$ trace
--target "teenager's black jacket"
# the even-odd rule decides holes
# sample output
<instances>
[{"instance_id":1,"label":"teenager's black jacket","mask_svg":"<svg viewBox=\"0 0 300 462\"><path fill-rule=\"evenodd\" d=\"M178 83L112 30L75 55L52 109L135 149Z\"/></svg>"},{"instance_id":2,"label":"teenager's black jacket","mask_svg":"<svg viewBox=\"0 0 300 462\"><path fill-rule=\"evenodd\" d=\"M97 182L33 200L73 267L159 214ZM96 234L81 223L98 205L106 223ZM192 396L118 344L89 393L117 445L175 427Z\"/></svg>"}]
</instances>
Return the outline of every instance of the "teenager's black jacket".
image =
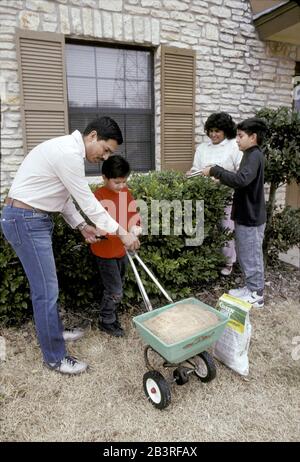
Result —
<instances>
[{"instance_id":1,"label":"teenager's black jacket","mask_svg":"<svg viewBox=\"0 0 300 462\"><path fill-rule=\"evenodd\" d=\"M246 226L258 226L266 222L266 210L264 192L264 156L261 150L258 146L253 146L244 152L238 171L236 173L228 171L217 165L210 169L210 175L220 180L221 183L233 188L234 190L231 218L239 224Z\"/></svg>"}]
</instances>

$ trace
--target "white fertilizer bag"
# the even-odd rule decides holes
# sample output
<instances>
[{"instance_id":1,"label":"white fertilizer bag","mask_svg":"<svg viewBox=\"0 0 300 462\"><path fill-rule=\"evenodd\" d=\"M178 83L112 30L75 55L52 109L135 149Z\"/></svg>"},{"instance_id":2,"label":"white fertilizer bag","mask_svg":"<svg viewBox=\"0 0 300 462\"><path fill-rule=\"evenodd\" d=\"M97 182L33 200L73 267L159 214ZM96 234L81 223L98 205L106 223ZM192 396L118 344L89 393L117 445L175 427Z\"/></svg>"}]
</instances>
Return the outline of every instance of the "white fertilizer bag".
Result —
<instances>
[{"instance_id":1,"label":"white fertilizer bag","mask_svg":"<svg viewBox=\"0 0 300 462\"><path fill-rule=\"evenodd\" d=\"M217 309L223 313L228 315L230 318L222 335L217 341L214 346L213 353L216 358L230 368L241 375L246 376L249 374L249 368L248 353L251 335L251 326L249 316L249 311L252 305L237 298L231 296L227 294L223 294L219 299L217 305Z\"/></svg>"}]
</instances>

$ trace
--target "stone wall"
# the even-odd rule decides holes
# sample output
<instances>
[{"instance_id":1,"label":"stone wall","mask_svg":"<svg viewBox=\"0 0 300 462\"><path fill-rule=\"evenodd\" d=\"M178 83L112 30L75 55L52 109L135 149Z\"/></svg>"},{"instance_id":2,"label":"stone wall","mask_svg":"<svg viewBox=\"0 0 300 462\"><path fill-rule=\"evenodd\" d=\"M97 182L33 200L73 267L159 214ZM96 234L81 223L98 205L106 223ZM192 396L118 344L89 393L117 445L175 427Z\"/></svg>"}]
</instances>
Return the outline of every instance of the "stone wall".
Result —
<instances>
[{"instance_id":1,"label":"stone wall","mask_svg":"<svg viewBox=\"0 0 300 462\"><path fill-rule=\"evenodd\" d=\"M196 144L200 143L205 138L203 128L207 116L212 112L221 110L228 111L238 121L254 114L255 110L265 106L276 108L280 105L291 106L294 69L297 50L295 46L275 42L265 43L260 41L252 22L252 14L248 0L28 0L0 0L0 26L1 40L0 51L1 73L0 85L2 100L1 138L2 144L1 193L10 185L18 166L24 157L22 138L20 107L20 92L17 70L15 28L19 28L41 31L60 32L69 37L91 39L109 43L117 43L156 47L155 58L155 79L156 167L160 169L160 44L178 47L192 48L197 51L196 94Z\"/></svg>"}]
</instances>

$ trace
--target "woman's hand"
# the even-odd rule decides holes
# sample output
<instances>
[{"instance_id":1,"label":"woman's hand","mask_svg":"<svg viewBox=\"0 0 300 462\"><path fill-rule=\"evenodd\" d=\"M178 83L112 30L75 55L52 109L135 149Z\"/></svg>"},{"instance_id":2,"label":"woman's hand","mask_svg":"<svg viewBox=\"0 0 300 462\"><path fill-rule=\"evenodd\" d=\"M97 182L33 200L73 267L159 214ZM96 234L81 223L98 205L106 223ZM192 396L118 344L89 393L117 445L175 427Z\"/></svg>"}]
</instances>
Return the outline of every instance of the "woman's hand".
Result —
<instances>
[{"instance_id":1,"label":"woman's hand","mask_svg":"<svg viewBox=\"0 0 300 462\"><path fill-rule=\"evenodd\" d=\"M210 176L210 172L211 166L206 166L208 167L203 168L201 174L204 176Z\"/></svg>"}]
</instances>

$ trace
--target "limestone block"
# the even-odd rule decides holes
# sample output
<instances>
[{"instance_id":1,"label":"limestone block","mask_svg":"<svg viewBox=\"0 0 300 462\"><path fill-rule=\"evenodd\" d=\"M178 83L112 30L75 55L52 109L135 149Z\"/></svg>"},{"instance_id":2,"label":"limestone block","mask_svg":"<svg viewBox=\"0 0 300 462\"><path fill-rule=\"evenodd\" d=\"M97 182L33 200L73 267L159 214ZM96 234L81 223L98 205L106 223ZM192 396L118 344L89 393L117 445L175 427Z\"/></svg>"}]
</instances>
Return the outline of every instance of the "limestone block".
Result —
<instances>
[{"instance_id":1,"label":"limestone block","mask_svg":"<svg viewBox=\"0 0 300 462\"><path fill-rule=\"evenodd\" d=\"M187 22L194 22L194 18L193 14L187 12L187 13L182 12L178 11L175 11L171 12L171 18L175 20Z\"/></svg>"},{"instance_id":2,"label":"limestone block","mask_svg":"<svg viewBox=\"0 0 300 462\"><path fill-rule=\"evenodd\" d=\"M58 25L55 21L55 23L51 22L43 22L42 25L42 30L46 32L56 32L57 30Z\"/></svg>"},{"instance_id":3,"label":"limestone block","mask_svg":"<svg viewBox=\"0 0 300 462\"><path fill-rule=\"evenodd\" d=\"M114 38L119 41L123 40L123 15L119 13L114 13L112 14L113 22Z\"/></svg>"},{"instance_id":4,"label":"limestone block","mask_svg":"<svg viewBox=\"0 0 300 462\"><path fill-rule=\"evenodd\" d=\"M102 13L103 23L103 37L106 38L113 38L113 30L112 17L111 13L105 12Z\"/></svg>"},{"instance_id":5,"label":"limestone block","mask_svg":"<svg viewBox=\"0 0 300 462\"><path fill-rule=\"evenodd\" d=\"M193 37L186 35L182 34L181 39L185 44L192 45L198 44L198 38ZM175 39L178 40L178 39L179 38Z\"/></svg>"},{"instance_id":6,"label":"limestone block","mask_svg":"<svg viewBox=\"0 0 300 462\"><path fill-rule=\"evenodd\" d=\"M159 20L152 18L151 19L151 27L152 41L153 45L159 45L160 41L160 24Z\"/></svg>"},{"instance_id":7,"label":"limestone block","mask_svg":"<svg viewBox=\"0 0 300 462\"><path fill-rule=\"evenodd\" d=\"M227 69L226 69L223 67L219 68L216 68L215 71L215 75L221 77L229 77L231 75L231 71Z\"/></svg>"},{"instance_id":8,"label":"limestone block","mask_svg":"<svg viewBox=\"0 0 300 462\"><path fill-rule=\"evenodd\" d=\"M31 30L37 30L39 29L40 19L39 13L28 11L21 11L19 14L19 23L21 28Z\"/></svg>"},{"instance_id":9,"label":"limestone block","mask_svg":"<svg viewBox=\"0 0 300 462\"><path fill-rule=\"evenodd\" d=\"M231 12L229 8L219 7L214 7L214 6L209 9L212 16L218 17L220 18L224 18L226 19L231 17Z\"/></svg>"},{"instance_id":10,"label":"limestone block","mask_svg":"<svg viewBox=\"0 0 300 462\"><path fill-rule=\"evenodd\" d=\"M153 8L162 9L162 2L159 0L141 0L141 6L144 7L150 7L151 9Z\"/></svg>"},{"instance_id":11,"label":"limestone block","mask_svg":"<svg viewBox=\"0 0 300 462\"><path fill-rule=\"evenodd\" d=\"M124 25L124 37L126 41L132 41L133 39L133 34L132 17L129 15L124 15L123 23Z\"/></svg>"},{"instance_id":12,"label":"limestone block","mask_svg":"<svg viewBox=\"0 0 300 462\"><path fill-rule=\"evenodd\" d=\"M218 27L214 25L210 24L206 24L204 30L205 31L204 33L206 38L212 40L218 40L219 38L219 36Z\"/></svg>"},{"instance_id":13,"label":"limestone block","mask_svg":"<svg viewBox=\"0 0 300 462\"><path fill-rule=\"evenodd\" d=\"M124 8L126 12L127 13L135 15L149 15L151 10L148 8L144 8L137 6L133 6L125 4Z\"/></svg>"},{"instance_id":14,"label":"limestone block","mask_svg":"<svg viewBox=\"0 0 300 462\"><path fill-rule=\"evenodd\" d=\"M69 12L69 10L67 6L63 5L59 5L59 9L60 25L61 32L65 34L69 34L70 32Z\"/></svg>"},{"instance_id":15,"label":"limestone block","mask_svg":"<svg viewBox=\"0 0 300 462\"><path fill-rule=\"evenodd\" d=\"M86 8L82 9L83 29L84 35L93 36L93 23L92 10L89 8Z\"/></svg>"},{"instance_id":16,"label":"limestone block","mask_svg":"<svg viewBox=\"0 0 300 462\"><path fill-rule=\"evenodd\" d=\"M101 13L99 10L95 10L93 15L94 27L94 33L95 37L101 38L102 36L102 20Z\"/></svg>"},{"instance_id":17,"label":"limestone block","mask_svg":"<svg viewBox=\"0 0 300 462\"><path fill-rule=\"evenodd\" d=\"M55 10L55 2L51 2L43 0L26 0L25 4L25 8L30 10L48 13L53 13Z\"/></svg>"},{"instance_id":18,"label":"limestone block","mask_svg":"<svg viewBox=\"0 0 300 462\"><path fill-rule=\"evenodd\" d=\"M163 6L165 10L176 11L185 11L188 9L188 5L185 3L181 1L175 0L163 0Z\"/></svg>"},{"instance_id":19,"label":"limestone block","mask_svg":"<svg viewBox=\"0 0 300 462\"><path fill-rule=\"evenodd\" d=\"M103 10L106 10L112 12L121 12L123 7L123 0L99 0L99 8Z\"/></svg>"},{"instance_id":20,"label":"limestone block","mask_svg":"<svg viewBox=\"0 0 300 462\"><path fill-rule=\"evenodd\" d=\"M136 42L142 43L144 40L144 18L142 17L135 16L133 19L134 37Z\"/></svg>"},{"instance_id":21,"label":"limestone block","mask_svg":"<svg viewBox=\"0 0 300 462\"><path fill-rule=\"evenodd\" d=\"M244 2L244 0L238 0L240 1L232 0L226 0L225 2L225 6L226 6L233 9L237 9L239 11L248 9L247 8L247 2Z\"/></svg>"},{"instance_id":22,"label":"limestone block","mask_svg":"<svg viewBox=\"0 0 300 462\"><path fill-rule=\"evenodd\" d=\"M83 30L82 29L82 25L81 12L79 8L73 8L72 6L71 11L71 32L77 34L82 34Z\"/></svg>"}]
</instances>

